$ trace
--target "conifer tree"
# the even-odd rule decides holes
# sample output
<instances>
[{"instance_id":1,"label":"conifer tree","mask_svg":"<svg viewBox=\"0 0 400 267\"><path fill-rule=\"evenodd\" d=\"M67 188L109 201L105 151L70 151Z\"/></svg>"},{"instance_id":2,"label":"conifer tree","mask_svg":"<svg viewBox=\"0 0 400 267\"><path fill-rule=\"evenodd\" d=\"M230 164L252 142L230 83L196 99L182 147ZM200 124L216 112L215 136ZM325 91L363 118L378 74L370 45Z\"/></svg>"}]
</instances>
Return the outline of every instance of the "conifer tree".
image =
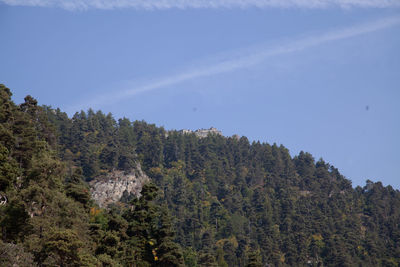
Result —
<instances>
[{"instance_id":1,"label":"conifer tree","mask_svg":"<svg viewBox=\"0 0 400 267\"><path fill-rule=\"evenodd\" d=\"M156 263L157 266L163 267L183 266L183 257L181 249L174 241L175 234L173 228L172 222L166 206L162 206L160 214L160 226L156 233L156 237L157 247L155 251L155 254L157 258Z\"/></svg>"}]
</instances>

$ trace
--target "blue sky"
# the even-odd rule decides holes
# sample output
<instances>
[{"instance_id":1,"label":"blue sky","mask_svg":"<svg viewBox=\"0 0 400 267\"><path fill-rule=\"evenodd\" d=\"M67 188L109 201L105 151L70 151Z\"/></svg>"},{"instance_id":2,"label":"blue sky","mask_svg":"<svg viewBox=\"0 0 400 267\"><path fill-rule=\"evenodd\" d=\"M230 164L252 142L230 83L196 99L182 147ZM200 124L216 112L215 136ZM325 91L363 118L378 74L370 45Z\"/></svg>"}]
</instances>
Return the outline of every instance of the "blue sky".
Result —
<instances>
[{"instance_id":1,"label":"blue sky","mask_svg":"<svg viewBox=\"0 0 400 267\"><path fill-rule=\"evenodd\" d=\"M22 102L25 95L30 94L38 99L40 103L59 107L71 114L80 109L91 107L112 113L117 118L125 116L133 120L143 120L170 129L191 129L216 127L228 136L235 134L244 135L253 140L282 144L295 155L302 150L312 153L316 159L321 157L336 167L356 185L364 185L366 178L400 188L399 156L400 144L400 21L400 1L351 0L269 1L262 0L184 1L150 1L112 0L104 2L96 0L49 1L41 0L0 0L0 81L13 90L15 102Z\"/></svg>"}]
</instances>

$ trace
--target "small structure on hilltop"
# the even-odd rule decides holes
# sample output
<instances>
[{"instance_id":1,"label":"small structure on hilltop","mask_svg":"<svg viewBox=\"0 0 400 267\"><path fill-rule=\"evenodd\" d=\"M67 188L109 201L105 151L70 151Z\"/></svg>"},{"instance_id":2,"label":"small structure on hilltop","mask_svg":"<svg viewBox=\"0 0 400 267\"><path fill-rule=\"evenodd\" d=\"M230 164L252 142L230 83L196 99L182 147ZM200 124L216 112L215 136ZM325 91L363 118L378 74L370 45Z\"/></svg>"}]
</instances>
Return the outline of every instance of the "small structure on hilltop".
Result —
<instances>
[{"instance_id":1,"label":"small structure on hilltop","mask_svg":"<svg viewBox=\"0 0 400 267\"><path fill-rule=\"evenodd\" d=\"M193 131L188 129L183 129L179 131L179 133L184 134L188 134L193 133Z\"/></svg>"},{"instance_id":2,"label":"small structure on hilltop","mask_svg":"<svg viewBox=\"0 0 400 267\"><path fill-rule=\"evenodd\" d=\"M208 129L199 129L194 131L187 129L183 129L179 131L179 133L184 134L190 134L194 133L197 136L201 138L205 138L206 137L210 134L214 134L223 136L222 135L222 132L217 129L213 127L212 127Z\"/></svg>"},{"instance_id":3,"label":"small structure on hilltop","mask_svg":"<svg viewBox=\"0 0 400 267\"><path fill-rule=\"evenodd\" d=\"M202 138L206 137L210 134L214 134L223 136L222 135L222 132L217 129L213 127L212 127L208 129L199 129L194 132L198 137Z\"/></svg>"}]
</instances>

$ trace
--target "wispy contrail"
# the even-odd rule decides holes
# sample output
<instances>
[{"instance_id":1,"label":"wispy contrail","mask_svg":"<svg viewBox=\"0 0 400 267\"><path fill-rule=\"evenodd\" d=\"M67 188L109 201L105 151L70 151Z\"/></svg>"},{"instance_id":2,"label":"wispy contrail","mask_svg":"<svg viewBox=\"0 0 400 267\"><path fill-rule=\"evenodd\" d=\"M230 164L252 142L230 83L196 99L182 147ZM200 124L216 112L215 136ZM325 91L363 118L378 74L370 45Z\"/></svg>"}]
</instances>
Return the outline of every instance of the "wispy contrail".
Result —
<instances>
[{"instance_id":1,"label":"wispy contrail","mask_svg":"<svg viewBox=\"0 0 400 267\"><path fill-rule=\"evenodd\" d=\"M194 9L201 8L205 9L226 8L247 8L251 7L262 8L313 8L311 9L320 8L338 7L343 8L355 7L372 8L387 8L400 7L400 0L0 0L2 2L9 5L22 6L55 7L71 10L102 9L118 9L123 8L146 9Z\"/></svg>"},{"instance_id":2,"label":"wispy contrail","mask_svg":"<svg viewBox=\"0 0 400 267\"><path fill-rule=\"evenodd\" d=\"M271 57L303 50L309 48L323 44L328 42L340 40L376 31L400 24L400 17L389 17L365 24L350 27L339 30L327 32L320 35L300 39L273 47L264 48L252 53L233 58L198 68L194 68L190 70L157 80L141 86L126 90L122 90L108 95L103 95L94 99L90 102L85 102L85 104L74 107L74 110L81 109L87 107L91 107L95 108L105 104L114 103L131 96L148 91L162 88L198 78L224 73L251 66L259 63Z\"/></svg>"}]
</instances>

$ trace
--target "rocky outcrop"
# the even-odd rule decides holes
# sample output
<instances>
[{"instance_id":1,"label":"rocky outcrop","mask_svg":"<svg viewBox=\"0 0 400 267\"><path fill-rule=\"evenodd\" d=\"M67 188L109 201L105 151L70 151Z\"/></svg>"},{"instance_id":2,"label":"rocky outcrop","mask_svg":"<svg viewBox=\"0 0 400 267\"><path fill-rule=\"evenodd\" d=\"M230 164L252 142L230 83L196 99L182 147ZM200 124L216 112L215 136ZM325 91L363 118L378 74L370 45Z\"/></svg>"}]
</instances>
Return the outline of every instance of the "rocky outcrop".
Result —
<instances>
[{"instance_id":1,"label":"rocky outcrop","mask_svg":"<svg viewBox=\"0 0 400 267\"><path fill-rule=\"evenodd\" d=\"M6 195L4 193L0 192L0 206L2 206L6 204L7 204L8 200Z\"/></svg>"},{"instance_id":2,"label":"rocky outcrop","mask_svg":"<svg viewBox=\"0 0 400 267\"><path fill-rule=\"evenodd\" d=\"M150 181L149 177L143 172L139 164L137 164L136 168L129 171L130 172L115 170L102 177L99 177L89 183L91 188L91 193L92 197L100 207L106 208L110 204L120 201L122 196L132 196L139 197L143 185L149 181Z\"/></svg>"}]
</instances>

